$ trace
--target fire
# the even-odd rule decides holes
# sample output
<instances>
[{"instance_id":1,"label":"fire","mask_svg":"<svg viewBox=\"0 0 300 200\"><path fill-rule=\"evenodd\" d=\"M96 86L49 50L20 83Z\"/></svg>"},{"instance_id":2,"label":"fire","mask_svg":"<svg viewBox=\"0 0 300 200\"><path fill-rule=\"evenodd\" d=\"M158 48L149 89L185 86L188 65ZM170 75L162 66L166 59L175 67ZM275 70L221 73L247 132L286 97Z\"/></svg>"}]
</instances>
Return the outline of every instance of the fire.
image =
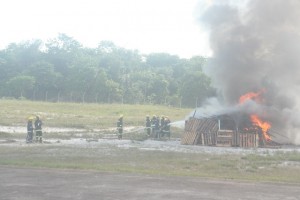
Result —
<instances>
[{"instance_id":1,"label":"fire","mask_svg":"<svg viewBox=\"0 0 300 200\"><path fill-rule=\"evenodd\" d=\"M267 141L271 140L271 138L267 133L267 131L271 128L271 124L267 122L262 121L257 115L253 114L250 117L252 124L257 126L260 127L264 136L264 137ZM258 103L261 103L262 101L261 95L266 91L264 90L262 90L256 93L254 92L250 92L246 94L241 96L239 99L239 103L241 104L245 102L247 100L251 99Z\"/></svg>"},{"instance_id":2,"label":"fire","mask_svg":"<svg viewBox=\"0 0 300 200\"><path fill-rule=\"evenodd\" d=\"M271 138L267 133L267 132L271 127L270 123L266 122L263 122L262 119L261 121L257 115L252 115L250 116L252 123L256 125L262 129L262 132L266 140L269 141L271 140Z\"/></svg>"},{"instance_id":3,"label":"fire","mask_svg":"<svg viewBox=\"0 0 300 200\"><path fill-rule=\"evenodd\" d=\"M243 103L247 100L251 99L258 103L261 103L262 101L261 94L265 92L265 90L264 89L260 90L260 91L256 93L254 92L250 92L243 95L239 98L239 103L241 104Z\"/></svg>"}]
</instances>

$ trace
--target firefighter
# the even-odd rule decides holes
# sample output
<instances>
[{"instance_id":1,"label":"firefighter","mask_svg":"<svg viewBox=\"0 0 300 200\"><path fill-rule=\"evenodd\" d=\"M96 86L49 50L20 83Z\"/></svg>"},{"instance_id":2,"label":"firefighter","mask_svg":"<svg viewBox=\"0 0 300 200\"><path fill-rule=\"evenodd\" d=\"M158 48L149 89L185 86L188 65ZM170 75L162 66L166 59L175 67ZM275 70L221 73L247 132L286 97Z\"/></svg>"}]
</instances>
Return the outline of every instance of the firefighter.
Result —
<instances>
[{"instance_id":1,"label":"firefighter","mask_svg":"<svg viewBox=\"0 0 300 200\"><path fill-rule=\"evenodd\" d=\"M33 128L34 130L33 125L33 118L31 117L29 117L27 123L27 132L26 143L32 143L33 137Z\"/></svg>"},{"instance_id":2,"label":"firefighter","mask_svg":"<svg viewBox=\"0 0 300 200\"><path fill-rule=\"evenodd\" d=\"M159 139L160 137L160 121L159 117L157 117L155 123L155 137Z\"/></svg>"},{"instance_id":3,"label":"firefighter","mask_svg":"<svg viewBox=\"0 0 300 200\"><path fill-rule=\"evenodd\" d=\"M146 131L148 136L150 136L151 130L151 124L150 117L148 116L146 116L146 125L145 123L146 127Z\"/></svg>"},{"instance_id":4,"label":"firefighter","mask_svg":"<svg viewBox=\"0 0 300 200\"><path fill-rule=\"evenodd\" d=\"M36 119L34 123L36 136L36 142L42 143L42 122L40 118L38 117L40 116L36 116Z\"/></svg>"},{"instance_id":5,"label":"firefighter","mask_svg":"<svg viewBox=\"0 0 300 200\"><path fill-rule=\"evenodd\" d=\"M170 128L171 124L170 126L171 121L170 121L169 117L165 117L164 126L164 131L163 129L164 135L165 133L170 140Z\"/></svg>"},{"instance_id":6,"label":"firefighter","mask_svg":"<svg viewBox=\"0 0 300 200\"><path fill-rule=\"evenodd\" d=\"M155 134L155 129L156 119L157 121L156 115L153 115L151 119L151 128L152 136L155 137L156 133Z\"/></svg>"},{"instance_id":7,"label":"firefighter","mask_svg":"<svg viewBox=\"0 0 300 200\"><path fill-rule=\"evenodd\" d=\"M165 121L165 117L162 115L160 122L160 126L161 124L160 129L160 136L163 137L164 136L164 132L163 129L164 131Z\"/></svg>"},{"instance_id":8,"label":"firefighter","mask_svg":"<svg viewBox=\"0 0 300 200\"><path fill-rule=\"evenodd\" d=\"M120 116L117 122L118 135L118 139L121 140L122 139L123 129L123 115L120 115Z\"/></svg>"}]
</instances>

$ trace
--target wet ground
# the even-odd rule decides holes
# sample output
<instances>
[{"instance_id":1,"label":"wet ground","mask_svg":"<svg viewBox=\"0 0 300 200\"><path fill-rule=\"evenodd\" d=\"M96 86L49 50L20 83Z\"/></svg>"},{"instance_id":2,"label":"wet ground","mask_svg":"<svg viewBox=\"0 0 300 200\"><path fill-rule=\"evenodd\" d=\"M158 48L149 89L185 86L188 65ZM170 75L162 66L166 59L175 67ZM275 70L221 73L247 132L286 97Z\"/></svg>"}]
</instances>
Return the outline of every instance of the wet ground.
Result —
<instances>
[{"instance_id":1,"label":"wet ground","mask_svg":"<svg viewBox=\"0 0 300 200\"><path fill-rule=\"evenodd\" d=\"M235 154L246 154L250 153L263 154L277 152L283 152L296 151L300 152L300 145L282 145L277 148L245 148L200 146L186 145L181 145L180 138L171 138L171 140L164 139L160 140L149 139L142 141L138 141L130 139L126 139L126 135L132 133L143 134L143 127L127 127L124 131L125 140L117 140L117 135L113 133L116 128L98 129L91 130L70 128L65 128L45 127L43 130L45 136L43 145L54 145L63 146L63 145L96 147L105 144L116 146L120 148L136 148L147 151L155 150L164 151L195 153L199 153L228 154L226 153ZM26 128L19 126L0 126L0 132L8 133L19 136L16 138L24 137L24 139L0 139L0 145L29 145L25 143L26 133ZM68 136L68 139L47 137L48 133L56 133L62 136ZM103 135L99 139L99 134ZM107 132L112 132L108 135Z\"/></svg>"},{"instance_id":2,"label":"wet ground","mask_svg":"<svg viewBox=\"0 0 300 200\"><path fill-rule=\"evenodd\" d=\"M246 148L224 147L199 146L187 145L181 145L179 138L173 138L170 140L159 140L149 139L142 141L137 141L126 139L118 140L116 135L110 134L108 138L99 139L91 138L80 138L81 133L77 133L78 137L69 139L51 138L44 139L43 144L38 143L28 144L25 141L25 139L0 139L0 145L13 146L43 145L59 146L64 146L96 148L100 148L105 145L114 146L123 149L135 148L144 151L165 151L170 152L193 153L200 153L223 154L253 154L253 153L261 155L265 154L269 155L276 152L294 152L292 151L300 152L300 146L288 145L282 146L279 148Z\"/></svg>"}]
</instances>

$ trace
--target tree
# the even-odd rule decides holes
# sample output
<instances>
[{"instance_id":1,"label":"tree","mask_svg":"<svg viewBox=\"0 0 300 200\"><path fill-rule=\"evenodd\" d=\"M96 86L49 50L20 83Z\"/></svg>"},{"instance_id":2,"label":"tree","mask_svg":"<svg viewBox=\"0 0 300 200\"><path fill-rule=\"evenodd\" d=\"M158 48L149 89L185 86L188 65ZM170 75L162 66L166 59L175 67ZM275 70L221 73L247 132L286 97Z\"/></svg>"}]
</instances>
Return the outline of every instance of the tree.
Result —
<instances>
[{"instance_id":1,"label":"tree","mask_svg":"<svg viewBox=\"0 0 300 200\"><path fill-rule=\"evenodd\" d=\"M182 96L182 103L187 106L193 107L194 106L200 106L203 101L207 98L212 96L216 94L214 90L211 86L211 82L210 78L206 76L203 72L199 71L198 72L190 73L186 74L181 88L180 89L180 96Z\"/></svg>"},{"instance_id":2,"label":"tree","mask_svg":"<svg viewBox=\"0 0 300 200\"><path fill-rule=\"evenodd\" d=\"M168 67L176 65L180 60L178 56L174 55L172 55L165 53L153 53L149 55L148 54L146 61L147 65L154 67L158 67L159 68L164 67Z\"/></svg>"},{"instance_id":3,"label":"tree","mask_svg":"<svg viewBox=\"0 0 300 200\"><path fill-rule=\"evenodd\" d=\"M61 74L54 71L54 68L52 64L43 60L32 64L25 72L29 76L30 76L34 77L35 81L34 94L34 100L35 98L42 99L48 99L48 95L53 97L53 95L57 93L59 85L58 86L58 81L61 77Z\"/></svg>"},{"instance_id":4,"label":"tree","mask_svg":"<svg viewBox=\"0 0 300 200\"><path fill-rule=\"evenodd\" d=\"M69 70L70 66L76 62L76 58L78 58L80 52L82 47L80 43L72 38L73 37L70 37L65 34L59 34L58 37L48 41L45 46L46 46L46 53L47 53L46 57L45 57L48 62L53 64L55 70L64 76L65 76L70 72Z\"/></svg>"},{"instance_id":5,"label":"tree","mask_svg":"<svg viewBox=\"0 0 300 200\"><path fill-rule=\"evenodd\" d=\"M24 92L28 92L33 89L35 82L35 81L34 77L21 75L19 76L17 76L10 79L7 83L8 88L12 95L16 97L23 97Z\"/></svg>"},{"instance_id":6,"label":"tree","mask_svg":"<svg viewBox=\"0 0 300 200\"><path fill-rule=\"evenodd\" d=\"M120 85L112 80L107 80L106 83L106 89L102 92L107 95L107 102L110 103L116 102L120 102L122 96L120 88Z\"/></svg>"},{"instance_id":7,"label":"tree","mask_svg":"<svg viewBox=\"0 0 300 200\"><path fill-rule=\"evenodd\" d=\"M214 94L214 90L211 87L210 80L202 71L203 66L206 62L205 58L197 56L190 59L181 59L176 55L171 55L167 53L154 53L147 55L140 54L137 50L131 50L116 46L112 41L102 41L97 48L83 48L79 42L65 34L59 34L56 38L49 40L45 45L39 40L35 40L24 42L18 44L12 43L5 49L0 51L0 96L9 96L16 97L24 95L35 100L39 100L87 102L108 102L137 103L145 103L164 104L178 106L195 106L196 101L199 105L204 99Z\"/></svg>"}]
</instances>

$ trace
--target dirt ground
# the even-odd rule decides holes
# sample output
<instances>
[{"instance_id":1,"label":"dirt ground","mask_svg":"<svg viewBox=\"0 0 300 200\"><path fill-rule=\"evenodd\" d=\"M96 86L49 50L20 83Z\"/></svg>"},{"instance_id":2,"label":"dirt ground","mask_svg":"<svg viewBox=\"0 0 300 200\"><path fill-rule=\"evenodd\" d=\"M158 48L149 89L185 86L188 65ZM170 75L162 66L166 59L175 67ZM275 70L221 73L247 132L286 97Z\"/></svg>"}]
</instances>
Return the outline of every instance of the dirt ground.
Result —
<instances>
[{"instance_id":1,"label":"dirt ground","mask_svg":"<svg viewBox=\"0 0 300 200\"><path fill-rule=\"evenodd\" d=\"M286 184L262 183L253 183L245 182L203 179L203 178L156 176L132 174L107 173L92 171L30 168L10 167L0 165L0 200L51 200L55 199L64 200L116 200L120 199L125 200L166 200L191 200L195 199L222 200L232 199L253 200L300 200L300 185ZM201 146L194 146L180 145L180 140L164 141L147 140L145 141L117 140L105 139L89 140L89 138L80 138L81 130L73 130L49 129L48 132L76 132L79 137L66 140L60 139L46 138L46 143L41 145L86 147L103 149L107 145L113 145L120 149L135 148L145 151L162 151L190 153L203 153L224 154L228 153L233 154L245 154L249 153L264 154L266 150L262 149L255 149L217 148ZM11 140L1 139L0 144L4 146L16 147L28 147L24 139L15 139ZM0 130L9 133L26 135L22 132L25 127L16 128L0 126ZM300 151L300 147L278 149L268 150L270 152Z\"/></svg>"},{"instance_id":2,"label":"dirt ground","mask_svg":"<svg viewBox=\"0 0 300 200\"><path fill-rule=\"evenodd\" d=\"M51 200L55 199L66 200L97 200L101 199L110 200L126 199L135 200L166 200L181 200L185 199L194 200L204 199L215 200L239 199L248 200L300 200L300 185L273 184L267 183L253 183L211 180L207 180L199 178L175 177L165 177L130 174L104 173L92 171L47 169L24 168L0 166L0 200Z\"/></svg>"}]
</instances>

